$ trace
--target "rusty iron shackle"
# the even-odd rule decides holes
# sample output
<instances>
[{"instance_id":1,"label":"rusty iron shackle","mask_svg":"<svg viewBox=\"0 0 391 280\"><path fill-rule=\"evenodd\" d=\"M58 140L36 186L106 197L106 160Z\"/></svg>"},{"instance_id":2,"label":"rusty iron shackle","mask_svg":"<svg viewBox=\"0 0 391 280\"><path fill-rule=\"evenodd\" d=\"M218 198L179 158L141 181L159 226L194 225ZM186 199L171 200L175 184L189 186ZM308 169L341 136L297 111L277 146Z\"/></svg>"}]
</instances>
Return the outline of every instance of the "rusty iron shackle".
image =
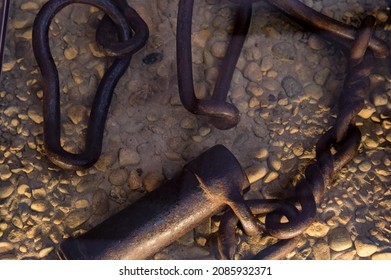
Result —
<instances>
[{"instance_id":1,"label":"rusty iron shackle","mask_svg":"<svg viewBox=\"0 0 391 280\"><path fill-rule=\"evenodd\" d=\"M120 8L111 1L97 0L51 0L44 4L34 21L32 41L34 54L43 79L43 90L44 146L47 155L52 162L60 167L67 169L79 169L91 167L98 159L101 153L104 128L114 89L121 77L127 69L131 60L131 55L145 44L148 34L146 25L136 12L129 8L125 10L127 14L132 13L132 23L125 17ZM50 24L53 18L63 7L74 3L80 3L92 5L102 10L111 20L115 25L119 40L119 44L107 44L111 56L117 51L125 50L125 46L131 52L116 58L106 72L100 82L91 107L84 150L79 155L67 151L61 146L60 97L58 72L50 51L48 34ZM133 48L132 31L129 24L136 30L136 40ZM106 25L110 25L110 21L106 21L102 24L101 33ZM97 37L102 37L99 32Z\"/></svg>"}]
</instances>

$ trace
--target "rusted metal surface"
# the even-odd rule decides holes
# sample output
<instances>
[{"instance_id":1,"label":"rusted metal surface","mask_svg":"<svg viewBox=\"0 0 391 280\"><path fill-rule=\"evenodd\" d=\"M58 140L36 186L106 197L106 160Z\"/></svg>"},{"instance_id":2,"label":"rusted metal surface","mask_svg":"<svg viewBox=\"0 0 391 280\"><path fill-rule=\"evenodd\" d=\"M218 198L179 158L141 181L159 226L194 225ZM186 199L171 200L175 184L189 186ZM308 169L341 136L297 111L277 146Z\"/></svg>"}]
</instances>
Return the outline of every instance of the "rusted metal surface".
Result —
<instances>
[{"instance_id":1,"label":"rusted metal surface","mask_svg":"<svg viewBox=\"0 0 391 280\"><path fill-rule=\"evenodd\" d=\"M226 102L228 92L237 61L239 57L250 24L252 9L251 3L246 3L243 1L236 2L236 15L235 24L231 39L218 76L211 99L207 100L201 100L196 98L193 82L191 39L192 16L194 0L180 0L178 9L177 32L177 51L178 87L181 100L183 105L186 109L194 114L208 116L214 126L220 129L229 129L237 125L239 121L239 111L233 104Z\"/></svg>"},{"instance_id":2,"label":"rusted metal surface","mask_svg":"<svg viewBox=\"0 0 391 280\"><path fill-rule=\"evenodd\" d=\"M35 57L42 74L44 95L43 100L44 132L44 144L47 155L51 161L62 168L71 169L78 169L90 167L97 161L101 153L104 128L114 89L117 83L128 67L131 60L131 55L144 45L148 36L148 30L144 22L132 8L125 9L122 3L119 7L110 1L98 0L53 0L48 2L42 7L35 20L33 28L33 48ZM74 154L67 151L61 146L60 97L58 72L50 51L48 34L50 24L54 16L64 7L74 3L82 3L95 6L104 11L107 19L101 24L101 28L98 34L99 41L107 46L109 55L123 55L115 59L103 77L97 89L90 113L84 151L79 154ZM119 39L119 43L106 43L100 34L114 22ZM132 41L132 28L136 34L134 35L135 41Z\"/></svg>"},{"instance_id":3,"label":"rusted metal surface","mask_svg":"<svg viewBox=\"0 0 391 280\"><path fill-rule=\"evenodd\" d=\"M61 246L59 253L61 258L72 259L147 259L182 236L209 217L222 211L226 205L230 207L241 222L247 234L252 235L259 233L259 229L256 221L243 199L241 191L249 186L248 180L239 163L229 150L220 144L208 150L186 165L181 174L130 206L126 208L85 234L75 239L68 239Z\"/></svg>"}]
</instances>

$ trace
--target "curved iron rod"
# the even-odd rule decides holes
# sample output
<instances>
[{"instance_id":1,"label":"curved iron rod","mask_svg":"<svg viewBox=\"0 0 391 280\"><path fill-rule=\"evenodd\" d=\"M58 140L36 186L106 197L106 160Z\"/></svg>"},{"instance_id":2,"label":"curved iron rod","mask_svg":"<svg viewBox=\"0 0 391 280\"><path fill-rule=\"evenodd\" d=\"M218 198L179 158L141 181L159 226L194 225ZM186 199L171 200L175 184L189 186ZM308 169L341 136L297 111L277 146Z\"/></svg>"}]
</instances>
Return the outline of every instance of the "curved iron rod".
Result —
<instances>
[{"instance_id":1,"label":"curved iron rod","mask_svg":"<svg viewBox=\"0 0 391 280\"><path fill-rule=\"evenodd\" d=\"M198 100L194 91L192 64L191 35L192 17L194 0L179 0L177 27L177 56L178 84L179 92L182 104L186 109L194 114L209 116L214 126L220 129L228 129L234 127L239 121L239 111L235 106L229 103L225 102L237 61L239 57L249 26L251 18L252 8L251 4L243 2L237 8L237 12L234 31L219 74L211 100Z\"/></svg>"},{"instance_id":2,"label":"curved iron rod","mask_svg":"<svg viewBox=\"0 0 391 280\"><path fill-rule=\"evenodd\" d=\"M61 131L60 97L58 72L50 50L48 34L50 24L56 13L66 6L75 3L82 3L95 6L104 11L111 19L115 24L120 41L128 41L131 37L131 32L128 26L128 22L118 7L110 1L100 0L51 0L44 5L39 12L34 22L33 31L33 49L36 60L42 74L44 95L43 100L44 132L44 143L46 152L51 161L62 168L71 169L78 169L90 167L97 161L101 153L105 122L115 86L128 67L131 59L131 55L116 58L103 77L98 87L91 109L88 125L84 151L79 154L70 153L63 148L60 143Z\"/></svg>"}]
</instances>

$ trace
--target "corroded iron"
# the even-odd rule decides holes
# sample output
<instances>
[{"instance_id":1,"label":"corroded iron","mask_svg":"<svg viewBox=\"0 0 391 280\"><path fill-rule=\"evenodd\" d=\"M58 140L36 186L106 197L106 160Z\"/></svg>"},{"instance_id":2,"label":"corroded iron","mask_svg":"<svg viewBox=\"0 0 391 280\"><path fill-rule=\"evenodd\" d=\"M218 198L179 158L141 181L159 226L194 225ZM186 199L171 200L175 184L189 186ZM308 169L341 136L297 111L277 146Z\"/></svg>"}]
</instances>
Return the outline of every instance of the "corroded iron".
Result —
<instances>
[{"instance_id":1,"label":"corroded iron","mask_svg":"<svg viewBox=\"0 0 391 280\"><path fill-rule=\"evenodd\" d=\"M259 227L242 197L242 190L250 185L248 180L239 163L230 151L220 144L211 148L187 164L180 175L164 184L135 203L121 211L80 237L65 240L59 250L60 257L67 259L147 259L182 236L209 217L222 211L227 204L238 218L247 234L252 235L259 233Z\"/></svg>"},{"instance_id":2,"label":"corroded iron","mask_svg":"<svg viewBox=\"0 0 391 280\"><path fill-rule=\"evenodd\" d=\"M254 216L266 214L265 233L277 238L278 242L255 255L253 259L278 259L284 257L295 248L303 233L315 219L317 206L326 188L330 186L336 173L353 158L360 144L361 132L354 124L355 117L362 108L368 93L373 57L389 57L388 45L374 35L375 18L366 17L359 29L348 26L311 9L298 1L266 0L294 20L347 48L350 54L348 72L338 103L338 115L333 127L322 135L316 145L316 160L307 167L304 174L294 188L294 195L283 199L261 199L244 201L242 190L250 185L248 180L236 159L226 148L220 145L213 147L186 165L180 175L81 236L68 239L62 243L58 251L61 258L70 259L144 259L150 257L182 236L207 218L222 211L229 206L221 220L217 244L222 259L234 259L237 241L235 235L239 221L245 233L251 236L262 233ZM104 124L114 87L130 62L131 55L143 46L148 36L148 29L143 21L134 10L127 5L125 0L113 2L101 0L54 0L43 6L35 22L33 33L33 47L44 81L45 148L51 160L63 168L90 167L100 155ZM78 155L67 152L60 145L60 136L58 75L49 49L48 28L53 16L66 5L77 2L90 4L101 8L106 14L98 28L96 40L115 60L103 78L91 110L85 151ZM212 97L208 100L197 100L194 90L192 71L191 42L191 27L194 0L180 0L178 13L177 48L178 83L181 100L185 108L193 113L209 117L213 125L221 129L233 128L239 122L239 112L236 107L226 101L231 79L250 24L253 0L237 1L235 25L230 43L220 71ZM115 27L119 40L113 43L106 35ZM288 222L281 222L285 216Z\"/></svg>"},{"instance_id":3,"label":"corroded iron","mask_svg":"<svg viewBox=\"0 0 391 280\"><path fill-rule=\"evenodd\" d=\"M114 89L119 80L127 69L131 60L131 55L144 45L148 36L148 30L144 22L132 8L124 8L122 1L119 7L111 1L99 0L51 0L42 7L35 20L33 28L33 49L35 57L42 74L44 95L43 100L44 134L44 144L47 155L51 161L62 168L71 169L78 169L90 167L97 161L101 153L104 128ZM75 154L65 150L61 145L60 97L58 71L50 51L48 34L50 24L54 16L64 7L74 3L82 3L92 5L104 11L107 18L101 25L101 32L114 24L119 38L119 43L107 43L104 39L98 40L108 48L109 55L122 55L114 60L100 82L91 108L84 151L79 154ZM102 37L98 31L98 38ZM132 38L132 29L135 34Z\"/></svg>"},{"instance_id":4,"label":"corroded iron","mask_svg":"<svg viewBox=\"0 0 391 280\"><path fill-rule=\"evenodd\" d=\"M338 102L339 113L333 127L322 135L316 145L316 161L307 167L303 178L296 184L294 196L284 200L256 200L247 202L254 215L266 214L265 226L268 234L282 240L253 257L259 259L283 258L293 249L299 240L299 236L310 226L316 216L316 206L320 201L326 187L330 186L336 173L353 158L360 144L361 132L354 124L354 120L358 113L363 107L364 101L367 97L370 83L369 76L372 70L373 53L368 47L374 32L375 18L369 15L363 22L361 28L357 33L355 42L350 52L348 74L345 79L343 89ZM219 248L222 258L233 258L236 244L234 225L238 220L228 211L221 224ZM280 222L284 216L289 220L284 223ZM333 148L336 152L332 153Z\"/></svg>"},{"instance_id":5,"label":"corroded iron","mask_svg":"<svg viewBox=\"0 0 391 280\"><path fill-rule=\"evenodd\" d=\"M207 100L198 100L194 92L192 65L191 37L192 17L194 0L180 0L178 9L177 32L177 63L178 87L182 105L189 111L194 114L208 116L214 126L220 129L228 129L236 126L239 121L239 111L233 104L226 102L228 92L237 61L240 55L243 44L250 24L252 9L251 3L246 3L242 1L237 1L236 9L237 13L234 28L228 48L224 57L211 99Z\"/></svg>"}]
</instances>

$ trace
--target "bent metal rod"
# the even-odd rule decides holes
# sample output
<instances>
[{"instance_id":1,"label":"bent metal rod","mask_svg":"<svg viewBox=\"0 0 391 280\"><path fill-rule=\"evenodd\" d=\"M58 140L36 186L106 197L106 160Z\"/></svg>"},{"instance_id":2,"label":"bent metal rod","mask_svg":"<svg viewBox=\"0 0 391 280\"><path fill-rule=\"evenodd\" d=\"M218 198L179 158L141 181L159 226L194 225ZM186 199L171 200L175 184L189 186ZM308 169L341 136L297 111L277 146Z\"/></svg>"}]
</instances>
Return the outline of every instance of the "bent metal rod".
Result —
<instances>
[{"instance_id":1,"label":"bent metal rod","mask_svg":"<svg viewBox=\"0 0 391 280\"><path fill-rule=\"evenodd\" d=\"M146 24L133 9L127 6L126 1L120 0L117 4L111 1L99 0L52 0L43 5L34 22L33 31L33 49L36 60L41 71L43 82L43 93L44 143L46 154L53 163L65 169L80 169L92 166L98 159L101 153L103 134L107 115L114 90L119 80L128 68L132 55L145 45L149 32ZM97 39L107 50L107 54L116 57L100 82L91 108L84 151L79 154L74 154L67 151L60 145L61 130L60 97L58 71L50 51L48 34L50 24L54 16L64 7L74 3L80 3L92 5L104 11L105 15L97 34ZM112 43L105 38L105 33L114 25L120 41Z\"/></svg>"}]
</instances>

